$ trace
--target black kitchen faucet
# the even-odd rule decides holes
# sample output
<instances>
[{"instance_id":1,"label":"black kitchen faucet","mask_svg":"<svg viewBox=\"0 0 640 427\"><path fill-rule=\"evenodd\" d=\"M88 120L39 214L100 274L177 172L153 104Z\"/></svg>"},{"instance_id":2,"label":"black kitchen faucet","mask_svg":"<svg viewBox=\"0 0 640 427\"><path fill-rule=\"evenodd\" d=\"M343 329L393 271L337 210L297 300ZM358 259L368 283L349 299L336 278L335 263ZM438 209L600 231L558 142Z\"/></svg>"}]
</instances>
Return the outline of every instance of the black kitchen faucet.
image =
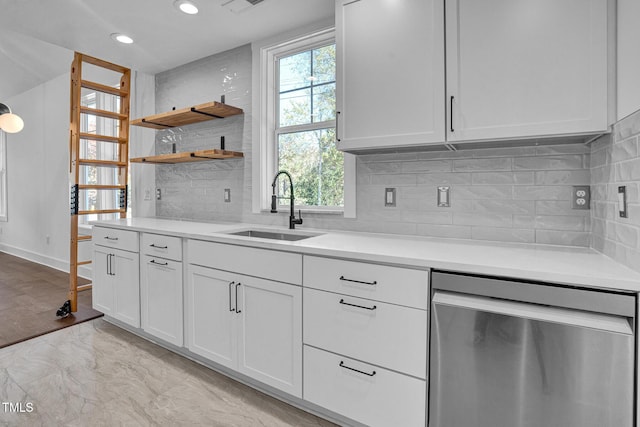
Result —
<instances>
[{"instance_id":1,"label":"black kitchen faucet","mask_svg":"<svg viewBox=\"0 0 640 427\"><path fill-rule=\"evenodd\" d=\"M279 176L283 174L287 176L289 180L290 186L290 210L289 225L289 229L295 229L295 224L302 224L303 220L301 217L301 212L299 209L299 218L295 218L294 208L295 204L294 191L294 187L292 179L290 174L286 171L279 171L275 176L272 185L272 192L271 213L277 213L277 199L281 197L276 196L276 182Z\"/></svg>"}]
</instances>

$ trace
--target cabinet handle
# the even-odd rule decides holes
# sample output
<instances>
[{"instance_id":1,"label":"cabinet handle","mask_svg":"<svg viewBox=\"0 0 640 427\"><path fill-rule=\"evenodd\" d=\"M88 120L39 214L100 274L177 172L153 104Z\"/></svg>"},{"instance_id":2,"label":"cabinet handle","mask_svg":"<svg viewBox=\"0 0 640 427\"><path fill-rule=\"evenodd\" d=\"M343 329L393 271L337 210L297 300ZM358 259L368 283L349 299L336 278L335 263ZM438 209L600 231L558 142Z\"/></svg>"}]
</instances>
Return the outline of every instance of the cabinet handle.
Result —
<instances>
[{"instance_id":1,"label":"cabinet handle","mask_svg":"<svg viewBox=\"0 0 640 427\"><path fill-rule=\"evenodd\" d=\"M453 119L453 108L454 96L450 96L450 131L453 132L454 132Z\"/></svg>"},{"instance_id":2,"label":"cabinet handle","mask_svg":"<svg viewBox=\"0 0 640 427\"><path fill-rule=\"evenodd\" d=\"M345 278L344 276L340 276L339 280L344 281L346 281L356 283L369 285L374 286L372 285L377 285L377 281L370 282L362 281L351 279Z\"/></svg>"},{"instance_id":3,"label":"cabinet handle","mask_svg":"<svg viewBox=\"0 0 640 427\"><path fill-rule=\"evenodd\" d=\"M236 309L236 313L241 313L241 310L239 309L238 302L238 289L241 285L241 283L237 283L235 286L235 291Z\"/></svg>"},{"instance_id":4,"label":"cabinet handle","mask_svg":"<svg viewBox=\"0 0 640 427\"><path fill-rule=\"evenodd\" d=\"M115 276L116 275L113 271L113 257L115 257L115 254L108 254L107 263L107 267L108 275L110 275Z\"/></svg>"},{"instance_id":5,"label":"cabinet handle","mask_svg":"<svg viewBox=\"0 0 640 427\"><path fill-rule=\"evenodd\" d=\"M152 243L148 246L160 249L166 249L169 247L167 246L159 246Z\"/></svg>"},{"instance_id":6,"label":"cabinet handle","mask_svg":"<svg viewBox=\"0 0 640 427\"><path fill-rule=\"evenodd\" d=\"M336 128L335 126L336 140L338 142L342 141L341 140L339 137L339 117L341 113L340 111L336 111Z\"/></svg>"},{"instance_id":7,"label":"cabinet handle","mask_svg":"<svg viewBox=\"0 0 640 427\"><path fill-rule=\"evenodd\" d=\"M372 376L376 375L376 371L375 370L370 373L359 370L345 365L343 361L340 361L340 362L339 366L346 369L372 377Z\"/></svg>"},{"instance_id":8,"label":"cabinet handle","mask_svg":"<svg viewBox=\"0 0 640 427\"><path fill-rule=\"evenodd\" d=\"M167 266L168 264L168 262L163 262L165 263L158 262L153 259L149 261L151 262L149 263L157 264L155 265Z\"/></svg>"},{"instance_id":9,"label":"cabinet handle","mask_svg":"<svg viewBox=\"0 0 640 427\"><path fill-rule=\"evenodd\" d=\"M340 304L350 306L364 309L373 311L377 309L377 306L375 305L372 307L368 307L350 303L345 302L342 298L339 302Z\"/></svg>"},{"instance_id":10,"label":"cabinet handle","mask_svg":"<svg viewBox=\"0 0 640 427\"><path fill-rule=\"evenodd\" d=\"M116 241L119 239L116 237L105 236L104 239L109 240Z\"/></svg>"},{"instance_id":11,"label":"cabinet handle","mask_svg":"<svg viewBox=\"0 0 640 427\"><path fill-rule=\"evenodd\" d=\"M233 281L229 283L229 311L234 313L235 309L236 308L232 308L232 286L235 285L235 281Z\"/></svg>"}]
</instances>

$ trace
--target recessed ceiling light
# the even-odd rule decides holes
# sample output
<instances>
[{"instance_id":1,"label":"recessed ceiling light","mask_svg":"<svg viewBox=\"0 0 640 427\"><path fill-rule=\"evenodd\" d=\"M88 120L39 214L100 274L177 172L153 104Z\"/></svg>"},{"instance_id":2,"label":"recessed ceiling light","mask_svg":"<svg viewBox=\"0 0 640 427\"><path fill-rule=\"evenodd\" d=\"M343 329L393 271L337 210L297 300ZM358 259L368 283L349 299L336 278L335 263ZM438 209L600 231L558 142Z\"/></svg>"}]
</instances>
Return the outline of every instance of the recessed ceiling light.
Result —
<instances>
[{"instance_id":1,"label":"recessed ceiling light","mask_svg":"<svg viewBox=\"0 0 640 427\"><path fill-rule=\"evenodd\" d=\"M129 44L133 43L133 39L126 35L119 33L112 33L111 36L112 39L125 44Z\"/></svg>"},{"instance_id":2,"label":"recessed ceiling light","mask_svg":"<svg viewBox=\"0 0 640 427\"><path fill-rule=\"evenodd\" d=\"M177 0L174 2L174 6L179 10L184 13L192 15L198 13L198 9L195 4L190 1L186 0Z\"/></svg>"}]
</instances>

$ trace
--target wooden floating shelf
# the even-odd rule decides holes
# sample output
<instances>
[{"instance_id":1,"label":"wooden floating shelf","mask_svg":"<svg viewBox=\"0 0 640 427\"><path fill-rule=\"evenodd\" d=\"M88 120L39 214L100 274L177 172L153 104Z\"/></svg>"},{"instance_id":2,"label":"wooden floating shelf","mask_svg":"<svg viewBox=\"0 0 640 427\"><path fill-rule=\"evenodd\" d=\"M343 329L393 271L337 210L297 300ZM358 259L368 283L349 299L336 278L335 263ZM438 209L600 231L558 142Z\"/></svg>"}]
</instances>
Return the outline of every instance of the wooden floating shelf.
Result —
<instances>
[{"instance_id":1,"label":"wooden floating shelf","mask_svg":"<svg viewBox=\"0 0 640 427\"><path fill-rule=\"evenodd\" d=\"M217 118L223 118L243 114L243 110L226 104L214 101L194 106L172 111L149 116L142 118L133 120L129 123L134 126L140 126L155 129L164 129L197 123L210 120Z\"/></svg>"},{"instance_id":2,"label":"wooden floating shelf","mask_svg":"<svg viewBox=\"0 0 640 427\"><path fill-rule=\"evenodd\" d=\"M203 150L191 152L171 153L145 157L131 158L129 162L136 163L163 164L170 164L196 162L214 160L238 158L242 158L244 153L240 152L216 149L212 149L210 150Z\"/></svg>"}]
</instances>

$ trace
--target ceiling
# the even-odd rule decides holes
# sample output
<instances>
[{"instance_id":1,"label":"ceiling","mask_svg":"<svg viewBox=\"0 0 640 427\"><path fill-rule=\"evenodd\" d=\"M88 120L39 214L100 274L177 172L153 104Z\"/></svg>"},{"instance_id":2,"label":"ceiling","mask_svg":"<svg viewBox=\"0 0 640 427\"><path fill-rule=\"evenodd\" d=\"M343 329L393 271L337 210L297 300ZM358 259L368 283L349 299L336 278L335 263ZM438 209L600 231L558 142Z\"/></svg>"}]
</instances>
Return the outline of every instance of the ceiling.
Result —
<instances>
[{"instance_id":1,"label":"ceiling","mask_svg":"<svg viewBox=\"0 0 640 427\"><path fill-rule=\"evenodd\" d=\"M334 0L268 0L237 13L224 6L230 0L191 0L199 9L198 15L187 15L178 11L170 0L0 0L0 97L0 101L25 91L68 71L74 50L150 74L170 69L188 62L271 36L333 17ZM135 44L125 45L111 40L111 33L124 33L134 38Z\"/></svg>"}]
</instances>

